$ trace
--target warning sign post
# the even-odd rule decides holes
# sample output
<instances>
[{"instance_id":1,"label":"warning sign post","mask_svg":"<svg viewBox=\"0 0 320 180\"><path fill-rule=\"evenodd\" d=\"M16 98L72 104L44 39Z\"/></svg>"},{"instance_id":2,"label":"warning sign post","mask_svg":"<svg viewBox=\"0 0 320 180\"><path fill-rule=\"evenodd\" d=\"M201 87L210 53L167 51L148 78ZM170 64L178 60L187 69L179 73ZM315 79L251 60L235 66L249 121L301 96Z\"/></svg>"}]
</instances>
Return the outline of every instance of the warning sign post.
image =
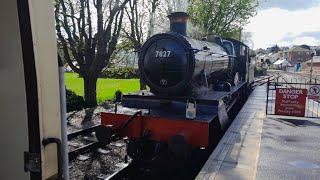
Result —
<instances>
[{"instance_id":1,"label":"warning sign post","mask_svg":"<svg viewBox=\"0 0 320 180\"><path fill-rule=\"evenodd\" d=\"M277 87L276 92L276 93L275 114L280 115L292 116L296 116L303 117L305 114L306 99L307 93L307 89L303 89L285 88L278 88Z\"/></svg>"},{"instance_id":2,"label":"warning sign post","mask_svg":"<svg viewBox=\"0 0 320 180\"><path fill-rule=\"evenodd\" d=\"M308 90L308 99L319 99L320 95L320 85L310 85L310 86Z\"/></svg>"}]
</instances>

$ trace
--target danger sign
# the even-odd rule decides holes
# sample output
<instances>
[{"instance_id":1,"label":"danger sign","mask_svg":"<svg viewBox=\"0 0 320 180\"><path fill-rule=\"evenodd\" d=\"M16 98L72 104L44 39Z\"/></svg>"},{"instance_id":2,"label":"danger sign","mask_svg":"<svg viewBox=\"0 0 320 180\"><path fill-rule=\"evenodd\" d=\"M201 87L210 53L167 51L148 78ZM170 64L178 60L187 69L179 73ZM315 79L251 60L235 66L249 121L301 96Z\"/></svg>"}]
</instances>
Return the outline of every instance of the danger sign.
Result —
<instances>
[{"instance_id":1,"label":"danger sign","mask_svg":"<svg viewBox=\"0 0 320 180\"><path fill-rule=\"evenodd\" d=\"M318 99L320 95L320 86L318 85L310 85L309 89L308 90L308 99Z\"/></svg>"},{"instance_id":2,"label":"danger sign","mask_svg":"<svg viewBox=\"0 0 320 180\"><path fill-rule=\"evenodd\" d=\"M307 89L303 89L283 88L277 88L276 91L276 99L275 110L275 114L280 115L295 116L299 116L301 117L305 115L305 109L306 101Z\"/></svg>"}]
</instances>

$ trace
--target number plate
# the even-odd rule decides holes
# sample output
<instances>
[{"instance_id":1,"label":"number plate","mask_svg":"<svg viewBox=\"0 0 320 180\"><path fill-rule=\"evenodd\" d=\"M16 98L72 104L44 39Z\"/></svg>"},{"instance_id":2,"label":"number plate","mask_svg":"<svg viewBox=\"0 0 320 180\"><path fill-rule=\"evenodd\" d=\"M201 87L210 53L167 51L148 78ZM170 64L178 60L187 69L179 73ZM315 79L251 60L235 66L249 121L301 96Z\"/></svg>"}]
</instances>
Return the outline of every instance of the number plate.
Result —
<instances>
[{"instance_id":1,"label":"number plate","mask_svg":"<svg viewBox=\"0 0 320 180\"><path fill-rule=\"evenodd\" d=\"M166 58L173 57L173 53L174 55L173 51L168 51L158 50L160 51L155 51L154 57L159 58Z\"/></svg>"}]
</instances>

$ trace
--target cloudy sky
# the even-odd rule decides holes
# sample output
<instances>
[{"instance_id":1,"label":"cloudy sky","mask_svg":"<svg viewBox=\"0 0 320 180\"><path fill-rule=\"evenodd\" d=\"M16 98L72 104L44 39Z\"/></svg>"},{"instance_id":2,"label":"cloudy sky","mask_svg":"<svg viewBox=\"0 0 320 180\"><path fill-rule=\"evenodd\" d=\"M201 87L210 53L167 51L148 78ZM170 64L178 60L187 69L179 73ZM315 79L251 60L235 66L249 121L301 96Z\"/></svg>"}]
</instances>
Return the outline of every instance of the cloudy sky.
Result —
<instances>
[{"instance_id":1,"label":"cloudy sky","mask_svg":"<svg viewBox=\"0 0 320 180\"><path fill-rule=\"evenodd\" d=\"M272 46L276 44L280 46L288 46L305 44L312 45L320 45L320 25L319 21L320 17L320 0L260 0L260 5L258 8L258 14L254 17L250 19L250 23L245 27L245 31L252 32L252 39L254 43L254 48L264 48Z\"/></svg>"}]
</instances>

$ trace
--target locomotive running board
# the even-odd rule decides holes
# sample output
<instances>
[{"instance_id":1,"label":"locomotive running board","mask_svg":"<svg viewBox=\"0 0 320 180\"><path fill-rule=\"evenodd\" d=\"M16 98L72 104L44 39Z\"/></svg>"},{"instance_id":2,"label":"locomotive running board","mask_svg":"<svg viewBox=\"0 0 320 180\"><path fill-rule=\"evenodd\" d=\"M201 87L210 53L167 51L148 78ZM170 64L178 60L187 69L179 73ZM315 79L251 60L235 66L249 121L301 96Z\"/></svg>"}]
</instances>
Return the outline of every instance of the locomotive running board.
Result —
<instances>
[{"instance_id":1,"label":"locomotive running board","mask_svg":"<svg viewBox=\"0 0 320 180\"><path fill-rule=\"evenodd\" d=\"M218 106L220 101L232 96L233 94L243 87L243 86L247 84L245 82L241 82L236 85L232 87L230 92L217 91L211 90L206 91L197 97L191 96L180 96L172 97L158 96L153 94L149 91L145 91L145 90L137 92L126 94L122 96L122 98L121 105L125 107L141 109L149 109L158 108L169 105L173 103L180 103L184 104L189 100L196 100L196 101L198 105L213 106Z\"/></svg>"}]
</instances>

